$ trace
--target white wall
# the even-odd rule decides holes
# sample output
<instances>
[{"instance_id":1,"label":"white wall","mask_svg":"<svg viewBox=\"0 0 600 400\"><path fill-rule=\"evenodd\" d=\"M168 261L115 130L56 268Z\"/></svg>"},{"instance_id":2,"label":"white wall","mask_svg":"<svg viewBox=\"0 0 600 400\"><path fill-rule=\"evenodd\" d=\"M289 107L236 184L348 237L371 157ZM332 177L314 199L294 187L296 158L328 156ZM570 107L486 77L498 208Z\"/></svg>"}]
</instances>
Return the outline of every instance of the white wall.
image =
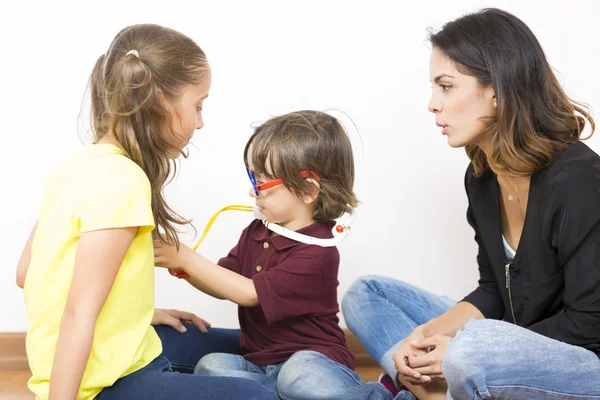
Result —
<instances>
[{"instance_id":1,"label":"white wall","mask_svg":"<svg viewBox=\"0 0 600 400\"><path fill-rule=\"evenodd\" d=\"M152 22L172 27L194 38L206 52L213 69L211 96L205 105L205 127L198 135L188 160L183 161L179 178L166 190L171 204L184 215L194 218L199 231L214 212L226 204L251 203L241 154L252 123L291 110L337 108L349 114L360 129L361 143L356 131L351 132L357 155L356 190L362 202L357 223L341 249L340 297L358 276L375 273L393 276L458 299L474 287L477 278L473 234L464 217L467 208L462 179L468 160L463 151L449 148L426 108L430 91L426 27L437 27L465 12L488 6L502 7L523 19L535 31L569 95L600 108L598 7L595 1L506 1L486 2L474 0L416 2L408 6L396 1L313 1L126 1L107 0L100 2L69 1L37 2L11 2L0 10L1 156L2 183L0 237L0 331L22 331L27 329L22 293L13 282L19 253L36 218L43 182L60 161L81 147L77 119L88 77L94 63L120 29L133 23ZM236 306L201 295L161 270L157 272L156 306L193 310L217 326L237 327ZM221 216L200 250L213 261L226 254L251 216L233 212ZM600 133L588 142L596 151L600 151Z\"/></svg>"}]
</instances>

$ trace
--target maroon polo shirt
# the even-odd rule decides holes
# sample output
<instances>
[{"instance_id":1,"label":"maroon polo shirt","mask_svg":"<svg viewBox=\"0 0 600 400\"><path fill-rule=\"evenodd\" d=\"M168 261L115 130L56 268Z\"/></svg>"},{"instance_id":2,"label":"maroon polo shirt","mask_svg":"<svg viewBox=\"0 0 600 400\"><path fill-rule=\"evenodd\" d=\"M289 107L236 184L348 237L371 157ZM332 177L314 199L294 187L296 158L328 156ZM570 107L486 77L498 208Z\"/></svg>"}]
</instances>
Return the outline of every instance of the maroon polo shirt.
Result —
<instances>
[{"instance_id":1,"label":"maroon polo shirt","mask_svg":"<svg viewBox=\"0 0 600 400\"><path fill-rule=\"evenodd\" d=\"M259 220L255 220L244 230L238 243L218 264L253 280L258 296L259 305L254 307L239 307L238 312L241 329L241 352L245 359L259 366L263 366L283 362L296 352L304 350L314 350L354 370L356 360L346 346L345 335L339 326L337 294L339 261L339 253L336 247L323 247L296 242L283 236L273 235ZM297 232L319 238L331 238L334 221L315 223Z\"/></svg>"}]
</instances>

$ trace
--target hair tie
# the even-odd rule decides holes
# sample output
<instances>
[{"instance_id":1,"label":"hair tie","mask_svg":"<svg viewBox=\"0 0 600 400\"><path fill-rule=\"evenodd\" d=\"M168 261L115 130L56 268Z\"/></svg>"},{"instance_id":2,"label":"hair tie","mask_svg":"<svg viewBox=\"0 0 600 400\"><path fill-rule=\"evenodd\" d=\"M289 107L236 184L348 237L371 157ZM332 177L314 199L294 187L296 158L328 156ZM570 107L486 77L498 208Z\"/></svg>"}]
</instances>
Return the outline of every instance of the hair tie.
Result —
<instances>
[{"instance_id":1,"label":"hair tie","mask_svg":"<svg viewBox=\"0 0 600 400\"><path fill-rule=\"evenodd\" d=\"M127 52L126 55L127 56L131 54L135 56L137 58L139 58L139 54L137 50L131 50Z\"/></svg>"}]
</instances>

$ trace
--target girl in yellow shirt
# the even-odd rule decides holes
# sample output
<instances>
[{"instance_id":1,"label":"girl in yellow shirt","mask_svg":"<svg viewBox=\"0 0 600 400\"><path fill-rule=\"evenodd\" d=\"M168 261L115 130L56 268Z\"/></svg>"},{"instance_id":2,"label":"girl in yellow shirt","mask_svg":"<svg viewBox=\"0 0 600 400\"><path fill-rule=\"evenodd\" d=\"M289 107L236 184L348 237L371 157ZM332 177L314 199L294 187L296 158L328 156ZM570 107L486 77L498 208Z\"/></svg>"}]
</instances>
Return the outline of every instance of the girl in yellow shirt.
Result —
<instances>
[{"instance_id":1,"label":"girl in yellow shirt","mask_svg":"<svg viewBox=\"0 0 600 400\"><path fill-rule=\"evenodd\" d=\"M241 379L207 377L175 372L177 366L194 365L203 354L225 348L234 353L239 339L237 331L215 330L200 338L197 329L186 329L181 322L192 322L205 331L204 321L189 313L154 309L154 277L152 232L156 226L165 231L160 240L178 245L174 225L187 222L168 207L161 192L171 172L172 161L181 155L196 130L203 128L202 107L211 86L211 71L204 52L189 38L175 31L156 25L136 25L123 29L96 63L90 80L93 130L96 140L59 167L46 183L38 221L29 238L18 265L17 282L24 290L28 319L27 352L32 373L29 386L38 399L64 400L83 399L195 399L199 397L226 399L268 399L272 397L261 385ZM178 327L180 333L169 327L153 328L161 323Z\"/></svg>"}]
</instances>

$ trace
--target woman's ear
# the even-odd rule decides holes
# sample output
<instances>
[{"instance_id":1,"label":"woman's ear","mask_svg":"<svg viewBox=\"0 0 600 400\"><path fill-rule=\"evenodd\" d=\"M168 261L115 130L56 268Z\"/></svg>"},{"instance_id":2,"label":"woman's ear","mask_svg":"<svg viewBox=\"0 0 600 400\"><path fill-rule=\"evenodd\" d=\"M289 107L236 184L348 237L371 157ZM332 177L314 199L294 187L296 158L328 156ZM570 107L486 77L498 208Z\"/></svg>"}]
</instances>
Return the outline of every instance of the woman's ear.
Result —
<instances>
[{"instance_id":1,"label":"woman's ear","mask_svg":"<svg viewBox=\"0 0 600 400\"><path fill-rule=\"evenodd\" d=\"M497 100L494 88L491 82L488 86L483 89L484 97L491 101L493 108L496 109L497 107Z\"/></svg>"},{"instance_id":2,"label":"woman's ear","mask_svg":"<svg viewBox=\"0 0 600 400\"><path fill-rule=\"evenodd\" d=\"M311 193L303 195L302 199L305 204L310 204L314 202L315 202L319 195L320 191L320 185L318 181L314 179L310 178L306 178L306 181L311 184L312 188L312 189Z\"/></svg>"}]
</instances>

